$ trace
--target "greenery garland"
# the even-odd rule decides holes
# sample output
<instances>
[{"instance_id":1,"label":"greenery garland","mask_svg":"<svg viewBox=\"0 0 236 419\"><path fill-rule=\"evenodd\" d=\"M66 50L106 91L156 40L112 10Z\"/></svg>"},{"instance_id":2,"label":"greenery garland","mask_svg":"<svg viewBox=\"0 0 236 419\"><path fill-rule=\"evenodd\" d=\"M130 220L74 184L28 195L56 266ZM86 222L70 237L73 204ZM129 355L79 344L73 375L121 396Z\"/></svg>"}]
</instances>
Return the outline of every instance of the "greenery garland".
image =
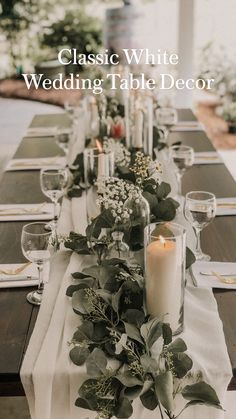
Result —
<instances>
[{"instance_id":1,"label":"greenery garland","mask_svg":"<svg viewBox=\"0 0 236 419\"><path fill-rule=\"evenodd\" d=\"M166 416L170 419L177 419L183 411L190 406L203 404L221 409L220 402L215 391L210 385L203 381L201 373L195 374L191 373L193 363L187 352L187 347L184 341L180 338L173 340L170 326L161 319L151 318L147 315L143 304L144 298L144 279L141 267L132 265L123 260L117 259L103 260L100 266L94 265L72 274L75 283L67 289L67 296L71 297L73 310L79 317L79 326L75 332L71 342L70 359L75 365L80 366L85 364L89 378L84 381L79 389L79 396L75 402L75 406L97 412L100 419L120 418L129 418L133 412L133 401L139 398L143 406L149 410L159 409L162 419ZM181 412L176 413L174 407L176 395L180 395L187 401Z\"/></svg>"},{"instance_id":2,"label":"greenery garland","mask_svg":"<svg viewBox=\"0 0 236 419\"><path fill-rule=\"evenodd\" d=\"M161 418L177 419L186 408L202 404L222 409L217 395L214 389L204 381L200 372L193 374L192 369L193 363L187 352L187 346L181 338L173 340L172 331L169 324L165 323L164 319L152 318L145 312L144 297L144 278L141 266L119 259L106 259L108 243L100 237L103 228L110 229L114 226L115 218L110 207L103 209L98 217L87 227L85 236L71 232L64 246L81 255L90 255L95 250L98 256L98 263L73 274L74 282L67 290L67 296L71 297L73 310L79 317L79 325L71 341L70 359L77 366L86 365L88 377L79 388L79 396L75 403L77 407L97 412L100 419L121 418L126 419L133 415L133 402L138 398L147 410L159 410ZM152 177L148 170L151 159L143 154L134 152L129 165L117 165L116 176L129 184L133 184L140 188L150 207L151 221L170 221L174 219L178 205L169 195L171 191L170 185ZM78 154L73 166L73 183L68 193L69 197L81 196L84 189L83 178L83 154ZM187 401L180 413L175 411L175 400L178 395ZM187 269L195 260L193 254L187 249ZM90 246L92 236L97 238L96 249ZM133 230L131 237L135 236Z\"/></svg>"}]
</instances>

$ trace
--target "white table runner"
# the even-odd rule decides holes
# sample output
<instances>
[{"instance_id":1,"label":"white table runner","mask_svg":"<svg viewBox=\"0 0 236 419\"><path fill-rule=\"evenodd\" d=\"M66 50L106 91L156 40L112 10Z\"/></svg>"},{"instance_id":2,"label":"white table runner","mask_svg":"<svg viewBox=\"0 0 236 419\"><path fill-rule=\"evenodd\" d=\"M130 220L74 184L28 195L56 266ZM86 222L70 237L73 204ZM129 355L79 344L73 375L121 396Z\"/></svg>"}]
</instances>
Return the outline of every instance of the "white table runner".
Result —
<instances>
[{"instance_id":1,"label":"white table runner","mask_svg":"<svg viewBox=\"0 0 236 419\"><path fill-rule=\"evenodd\" d=\"M79 317L73 312L70 299L65 296L67 286L72 282L71 273L81 269L87 264L91 264L91 256L80 256L73 253L68 264L68 253L63 253L56 256L52 268L51 279L45 290L43 302L25 358L21 372L21 377L29 404L32 419L94 419L97 414L74 406L75 401L78 396L78 389L86 377L85 367L76 367L69 359L69 348L68 343L71 339L76 328L79 324ZM195 371L199 369L204 373L204 377L216 390L223 404L226 390L232 374L231 367L226 348L222 326L218 313L216 302L211 291L193 287L190 280L186 290L185 305L185 329L183 336L187 344L190 355L193 359ZM86 214L81 211L85 206L85 196L81 198L73 198L71 204L72 211L70 216L68 201L64 204L64 210L61 214L60 225L66 223L69 228L68 218L74 220L74 230L83 232L86 225ZM224 413L215 409L201 406L195 406L186 411L180 418L185 419L220 419L224 418ZM158 411L151 412L144 409L138 399L134 404L133 419L159 419ZM177 400L177 412L182 408L182 400Z\"/></svg>"},{"instance_id":2,"label":"white table runner","mask_svg":"<svg viewBox=\"0 0 236 419\"><path fill-rule=\"evenodd\" d=\"M21 377L28 402L32 419L95 419L98 414L74 406L78 393L78 389L86 377L85 367L77 367L69 359L69 348L68 344L79 324L79 317L73 312L70 299L65 295L67 286L72 283L71 273L75 272L92 263L92 256L79 256L68 251L64 251L57 254L52 262L50 279L45 289L43 301L21 370ZM221 322L219 318L216 301L210 290L192 287L190 277L189 278L185 300L185 330L183 335L194 363L194 369L203 371L206 381L215 388L223 405L227 387L232 375L231 367L226 346ZM71 230L84 234L87 222L86 217L86 200L84 195L80 198L74 198L70 201L64 198L59 223L59 234L66 235ZM195 406L187 410L179 419L223 419L224 412L211 408L202 406ZM138 399L133 405L134 411L131 419L161 419L157 410L152 412L144 409ZM180 213L176 218L176 222L184 223L188 236L188 245L193 248L195 239L191 229ZM80 135L70 151L69 161L72 162L78 152L82 151L84 143ZM176 412L180 411L182 407L182 400L177 400ZM165 178L167 182L172 180Z\"/></svg>"}]
</instances>

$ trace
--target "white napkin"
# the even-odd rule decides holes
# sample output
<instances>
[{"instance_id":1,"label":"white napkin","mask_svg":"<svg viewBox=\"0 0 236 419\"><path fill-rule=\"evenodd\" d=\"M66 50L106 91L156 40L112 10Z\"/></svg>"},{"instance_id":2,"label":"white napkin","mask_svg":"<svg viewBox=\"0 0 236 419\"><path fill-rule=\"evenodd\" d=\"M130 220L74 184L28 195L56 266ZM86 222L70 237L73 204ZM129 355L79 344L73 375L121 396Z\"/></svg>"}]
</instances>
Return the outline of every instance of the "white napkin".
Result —
<instances>
[{"instance_id":1,"label":"white napkin","mask_svg":"<svg viewBox=\"0 0 236 419\"><path fill-rule=\"evenodd\" d=\"M195 157L194 164L200 165L205 164L216 164L223 163L223 162L220 156L217 152L213 151L208 151L210 152L195 152Z\"/></svg>"},{"instance_id":2,"label":"white napkin","mask_svg":"<svg viewBox=\"0 0 236 419\"><path fill-rule=\"evenodd\" d=\"M218 198L217 201L217 210L216 215L219 216L236 215L236 197L232 197L234 198Z\"/></svg>"},{"instance_id":3,"label":"white napkin","mask_svg":"<svg viewBox=\"0 0 236 419\"><path fill-rule=\"evenodd\" d=\"M43 167L50 168L54 168L59 166L64 167L66 163L66 161L65 157L56 156L56 157L33 158L31 159L12 159L8 164L5 170L8 171L13 171L32 170L39 170Z\"/></svg>"},{"instance_id":4,"label":"white napkin","mask_svg":"<svg viewBox=\"0 0 236 419\"><path fill-rule=\"evenodd\" d=\"M27 132L25 136L26 137L44 137L55 136L57 132L57 128L56 126L54 127L38 127L28 128Z\"/></svg>"},{"instance_id":5,"label":"white napkin","mask_svg":"<svg viewBox=\"0 0 236 419\"><path fill-rule=\"evenodd\" d=\"M191 131L202 131L203 129L203 128L202 124L196 121L179 121L178 123L171 128L171 132Z\"/></svg>"},{"instance_id":6,"label":"white napkin","mask_svg":"<svg viewBox=\"0 0 236 419\"><path fill-rule=\"evenodd\" d=\"M14 204L0 205L0 222L7 221L26 221L49 220L53 219L54 210L53 209L53 204L49 203L44 203L40 204Z\"/></svg>"},{"instance_id":7,"label":"white napkin","mask_svg":"<svg viewBox=\"0 0 236 419\"><path fill-rule=\"evenodd\" d=\"M236 277L236 263L220 262L211 262L199 261L195 262L191 269L192 271L192 278L195 286L199 287L210 288L232 289L236 289L236 284L227 284L222 282L216 277L209 275L201 275L200 272L210 273L213 271L222 275L232 275L232 277Z\"/></svg>"},{"instance_id":8,"label":"white napkin","mask_svg":"<svg viewBox=\"0 0 236 419\"><path fill-rule=\"evenodd\" d=\"M25 287L38 286L38 275L37 268L35 264L30 264L22 271L16 275L9 275L8 273L4 273L0 272L0 288L12 288ZM9 270L15 270L20 267L26 264L0 264L0 270L8 271ZM45 263L43 273L44 282L47 283L49 276L49 263Z\"/></svg>"}]
</instances>

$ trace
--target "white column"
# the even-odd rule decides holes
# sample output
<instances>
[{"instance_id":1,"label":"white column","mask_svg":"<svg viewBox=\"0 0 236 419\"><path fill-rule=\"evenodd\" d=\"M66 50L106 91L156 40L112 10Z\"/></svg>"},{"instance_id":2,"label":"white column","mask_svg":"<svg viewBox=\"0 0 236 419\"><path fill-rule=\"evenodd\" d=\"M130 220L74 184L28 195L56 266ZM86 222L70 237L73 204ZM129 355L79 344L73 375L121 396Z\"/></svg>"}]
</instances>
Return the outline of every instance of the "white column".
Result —
<instances>
[{"instance_id":1,"label":"white column","mask_svg":"<svg viewBox=\"0 0 236 419\"><path fill-rule=\"evenodd\" d=\"M194 73L193 65L194 53L193 55L194 41L194 0L179 0L179 11L178 34L178 45L179 63L178 70L179 68L178 78L187 79L192 78ZM192 91L185 89L177 91L176 100L176 107L192 107Z\"/></svg>"}]
</instances>

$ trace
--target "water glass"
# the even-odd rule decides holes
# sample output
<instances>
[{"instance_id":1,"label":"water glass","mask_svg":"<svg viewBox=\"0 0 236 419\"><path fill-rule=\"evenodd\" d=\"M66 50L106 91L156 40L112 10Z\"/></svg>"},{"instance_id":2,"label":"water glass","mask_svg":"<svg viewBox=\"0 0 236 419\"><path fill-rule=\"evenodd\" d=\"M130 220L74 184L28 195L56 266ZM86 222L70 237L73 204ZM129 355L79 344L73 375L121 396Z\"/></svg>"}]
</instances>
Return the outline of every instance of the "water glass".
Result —
<instances>
[{"instance_id":1,"label":"water glass","mask_svg":"<svg viewBox=\"0 0 236 419\"><path fill-rule=\"evenodd\" d=\"M156 116L157 124L158 128L163 130L165 139L167 142L167 138L172 127L173 126L177 124L178 118L177 112L175 108L169 107L161 107L156 110Z\"/></svg>"},{"instance_id":2,"label":"water glass","mask_svg":"<svg viewBox=\"0 0 236 419\"><path fill-rule=\"evenodd\" d=\"M175 146L171 146L170 149L170 155L175 165L177 178L178 182L178 196L181 197L182 195L182 178L187 169L189 169L194 163L194 150L193 148L188 146L177 145Z\"/></svg>"},{"instance_id":3,"label":"water glass","mask_svg":"<svg viewBox=\"0 0 236 419\"><path fill-rule=\"evenodd\" d=\"M27 299L29 303L36 305L40 305L42 300L42 296L44 288L43 271L44 263L50 260L54 252L54 247L52 233L45 230L46 223L40 222L36 222L25 225L22 230L21 239L21 246L23 254L29 261L37 265L39 282L37 290L31 292L27 295Z\"/></svg>"},{"instance_id":4,"label":"water glass","mask_svg":"<svg viewBox=\"0 0 236 419\"><path fill-rule=\"evenodd\" d=\"M214 194L208 192L202 191L192 191L187 194L185 200L185 204L184 211L185 217L189 222L192 226L195 232L197 238L197 242L195 254L196 259L199 260L209 261L211 258L210 256L203 253L201 247L200 238L200 234L202 230L212 222L215 217L216 213L216 198Z\"/></svg>"},{"instance_id":5,"label":"water glass","mask_svg":"<svg viewBox=\"0 0 236 419\"><path fill-rule=\"evenodd\" d=\"M67 168L58 167L60 168L51 169L43 168L40 173L40 181L41 189L45 196L46 196L53 202L54 206L54 216L52 225L52 229L56 230L57 222L58 218L57 211L57 205L60 198L64 195L69 179L69 174Z\"/></svg>"}]
</instances>

